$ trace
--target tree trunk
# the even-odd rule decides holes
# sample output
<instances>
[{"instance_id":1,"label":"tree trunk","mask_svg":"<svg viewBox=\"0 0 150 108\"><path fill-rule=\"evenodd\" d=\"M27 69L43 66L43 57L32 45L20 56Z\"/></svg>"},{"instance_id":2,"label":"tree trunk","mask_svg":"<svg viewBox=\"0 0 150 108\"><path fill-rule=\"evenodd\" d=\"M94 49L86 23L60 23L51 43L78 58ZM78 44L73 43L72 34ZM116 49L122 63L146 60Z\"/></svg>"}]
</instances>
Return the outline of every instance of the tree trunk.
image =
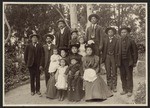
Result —
<instances>
[{"instance_id":1,"label":"tree trunk","mask_svg":"<svg viewBox=\"0 0 150 108\"><path fill-rule=\"evenodd\" d=\"M86 31L87 29L90 25L90 21L88 20L89 14L90 16L93 12L93 5L91 4L87 4L87 22Z\"/></svg>"},{"instance_id":2,"label":"tree trunk","mask_svg":"<svg viewBox=\"0 0 150 108\"><path fill-rule=\"evenodd\" d=\"M6 38L4 43L6 44L10 39L11 35L11 28L6 17L6 14L4 12L4 22L6 23L8 30L8 34L7 38Z\"/></svg>"},{"instance_id":3,"label":"tree trunk","mask_svg":"<svg viewBox=\"0 0 150 108\"><path fill-rule=\"evenodd\" d=\"M73 29L78 27L77 15L77 11L76 4L70 4L70 16L71 28L73 28Z\"/></svg>"}]
</instances>

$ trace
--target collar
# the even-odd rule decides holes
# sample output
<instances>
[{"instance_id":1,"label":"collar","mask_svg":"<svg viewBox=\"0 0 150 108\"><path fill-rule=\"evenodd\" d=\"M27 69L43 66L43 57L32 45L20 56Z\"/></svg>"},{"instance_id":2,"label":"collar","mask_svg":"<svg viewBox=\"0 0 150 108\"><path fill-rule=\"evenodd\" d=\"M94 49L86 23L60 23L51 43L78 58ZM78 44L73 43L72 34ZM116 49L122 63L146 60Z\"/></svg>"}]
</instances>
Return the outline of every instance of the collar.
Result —
<instances>
[{"instance_id":1,"label":"collar","mask_svg":"<svg viewBox=\"0 0 150 108\"><path fill-rule=\"evenodd\" d=\"M98 24L92 24L92 28L94 25L94 29L97 25Z\"/></svg>"},{"instance_id":2,"label":"collar","mask_svg":"<svg viewBox=\"0 0 150 108\"><path fill-rule=\"evenodd\" d=\"M51 42L50 44L48 43L47 43L48 46L51 46Z\"/></svg>"}]
</instances>

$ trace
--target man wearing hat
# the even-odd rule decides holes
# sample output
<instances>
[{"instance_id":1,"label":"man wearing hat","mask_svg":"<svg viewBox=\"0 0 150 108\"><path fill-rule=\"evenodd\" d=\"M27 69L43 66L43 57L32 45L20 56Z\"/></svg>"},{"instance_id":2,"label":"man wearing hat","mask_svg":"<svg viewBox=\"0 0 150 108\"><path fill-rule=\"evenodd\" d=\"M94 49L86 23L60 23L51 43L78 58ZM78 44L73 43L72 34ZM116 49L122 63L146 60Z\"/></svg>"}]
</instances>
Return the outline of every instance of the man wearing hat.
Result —
<instances>
[{"instance_id":1,"label":"man wearing hat","mask_svg":"<svg viewBox=\"0 0 150 108\"><path fill-rule=\"evenodd\" d=\"M122 27L118 32L121 37L118 41L117 50L117 65L118 65L120 69L120 72L122 84L123 93L122 91L120 94L123 95L127 94L128 97L132 96L133 88L133 67L135 67L138 59L138 54L137 47L134 41L134 40L131 39L130 35L131 29L128 27Z\"/></svg>"},{"instance_id":2,"label":"man wearing hat","mask_svg":"<svg viewBox=\"0 0 150 108\"><path fill-rule=\"evenodd\" d=\"M44 67L45 75L45 79L46 85L47 87L47 83L50 77L49 73L48 72L50 62L50 58L53 53L53 49L56 47L53 43L52 45L52 42L54 38L54 36L50 34L47 34L43 37L45 37L46 44L44 46L43 44L44 52L44 60L45 58L44 62L45 61Z\"/></svg>"},{"instance_id":3,"label":"man wearing hat","mask_svg":"<svg viewBox=\"0 0 150 108\"><path fill-rule=\"evenodd\" d=\"M38 44L39 35L35 34L34 34L30 35L30 37L32 42L28 45L27 45L25 50L24 55L25 62L28 68L29 69L31 82L30 81L31 87L31 95L34 95L35 93L35 92L39 95L41 95L40 90L40 71L42 71L44 62L43 60L45 59L43 59L44 55L44 50L41 44L39 42ZM35 84L36 82L36 86Z\"/></svg>"},{"instance_id":4,"label":"man wearing hat","mask_svg":"<svg viewBox=\"0 0 150 108\"><path fill-rule=\"evenodd\" d=\"M104 34L103 30L101 29L103 28L98 25L99 17L97 14L91 14L88 19L89 19L90 23L91 21L91 26L87 28L86 34L87 40L87 41L91 41L92 40L94 42L95 46L95 54L99 56L100 55L100 51L102 48L102 38Z\"/></svg>"},{"instance_id":5,"label":"man wearing hat","mask_svg":"<svg viewBox=\"0 0 150 108\"><path fill-rule=\"evenodd\" d=\"M116 29L112 27L110 27L106 29L105 32L107 34L103 41L102 56L102 61L105 65L107 80L107 84L111 91L112 89L115 92L117 92L116 85L117 87L117 71L115 57L116 50L117 40L115 36L116 32Z\"/></svg>"},{"instance_id":6,"label":"man wearing hat","mask_svg":"<svg viewBox=\"0 0 150 108\"><path fill-rule=\"evenodd\" d=\"M62 19L61 19L57 21L58 27L59 29L56 34L56 45L58 48L61 47L67 46L68 48L69 44L70 36L71 35L70 30L66 25L64 20Z\"/></svg>"}]
</instances>

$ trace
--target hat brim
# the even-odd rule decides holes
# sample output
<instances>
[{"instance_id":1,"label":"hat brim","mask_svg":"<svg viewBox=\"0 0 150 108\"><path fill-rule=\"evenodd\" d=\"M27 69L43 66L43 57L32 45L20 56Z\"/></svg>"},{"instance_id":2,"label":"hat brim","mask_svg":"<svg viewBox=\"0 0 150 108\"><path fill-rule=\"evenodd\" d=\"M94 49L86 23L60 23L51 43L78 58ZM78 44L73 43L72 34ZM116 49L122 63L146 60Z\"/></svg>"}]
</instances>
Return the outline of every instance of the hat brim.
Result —
<instances>
[{"instance_id":1,"label":"hat brim","mask_svg":"<svg viewBox=\"0 0 150 108\"><path fill-rule=\"evenodd\" d=\"M118 34L120 35L122 30L127 30L128 33L132 32L130 31L132 30L128 27L123 27L118 30Z\"/></svg>"},{"instance_id":2,"label":"hat brim","mask_svg":"<svg viewBox=\"0 0 150 108\"><path fill-rule=\"evenodd\" d=\"M88 19L91 23L91 18L94 17L98 20L97 21L99 20L99 16L96 14L91 14Z\"/></svg>"},{"instance_id":3,"label":"hat brim","mask_svg":"<svg viewBox=\"0 0 150 108\"><path fill-rule=\"evenodd\" d=\"M60 47L59 49L60 51L63 50L67 52L68 52L69 49L66 47Z\"/></svg>"},{"instance_id":4,"label":"hat brim","mask_svg":"<svg viewBox=\"0 0 150 108\"><path fill-rule=\"evenodd\" d=\"M30 37L30 39L34 36L35 36L39 39L40 36L36 34L32 34L28 37Z\"/></svg>"},{"instance_id":5,"label":"hat brim","mask_svg":"<svg viewBox=\"0 0 150 108\"><path fill-rule=\"evenodd\" d=\"M63 20L59 20L58 19L57 24L60 22L63 22L65 25L65 21Z\"/></svg>"},{"instance_id":6,"label":"hat brim","mask_svg":"<svg viewBox=\"0 0 150 108\"><path fill-rule=\"evenodd\" d=\"M75 32L75 33L79 33L78 32L77 30L73 30L72 32L71 30L71 34Z\"/></svg>"},{"instance_id":7,"label":"hat brim","mask_svg":"<svg viewBox=\"0 0 150 108\"><path fill-rule=\"evenodd\" d=\"M71 49L73 47L79 48L81 46L78 44L73 44L68 47Z\"/></svg>"},{"instance_id":8,"label":"hat brim","mask_svg":"<svg viewBox=\"0 0 150 108\"><path fill-rule=\"evenodd\" d=\"M110 27L106 29L105 32L107 35L108 33L109 32L107 31L112 30L115 35L117 32L118 31L114 28Z\"/></svg>"},{"instance_id":9,"label":"hat brim","mask_svg":"<svg viewBox=\"0 0 150 108\"><path fill-rule=\"evenodd\" d=\"M54 36L50 34L46 34L45 36L44 34L45 40L48 36L49 37L53 40L52 41L54 40Z\"/></svg>"}]
</instances>

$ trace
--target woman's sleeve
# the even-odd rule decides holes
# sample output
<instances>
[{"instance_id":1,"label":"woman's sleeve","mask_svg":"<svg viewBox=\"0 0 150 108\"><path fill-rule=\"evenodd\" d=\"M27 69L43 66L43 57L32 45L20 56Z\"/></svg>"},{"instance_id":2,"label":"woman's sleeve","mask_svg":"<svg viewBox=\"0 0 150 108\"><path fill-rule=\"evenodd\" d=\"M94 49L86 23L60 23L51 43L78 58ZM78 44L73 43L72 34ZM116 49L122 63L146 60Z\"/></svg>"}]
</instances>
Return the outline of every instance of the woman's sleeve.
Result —
<instances>
[{"instance_id":1,"label":"woman's sleeve","mask_svg":"<svg viewBox=\"0 0 150 108\"><path fill-rule=\"evenodd\" d=\"M99 73L99 67L100 69L99 64L99 57L97 56L95 56L95 61L94 66L96 73Z\"/></svg>"}]
</instances>

